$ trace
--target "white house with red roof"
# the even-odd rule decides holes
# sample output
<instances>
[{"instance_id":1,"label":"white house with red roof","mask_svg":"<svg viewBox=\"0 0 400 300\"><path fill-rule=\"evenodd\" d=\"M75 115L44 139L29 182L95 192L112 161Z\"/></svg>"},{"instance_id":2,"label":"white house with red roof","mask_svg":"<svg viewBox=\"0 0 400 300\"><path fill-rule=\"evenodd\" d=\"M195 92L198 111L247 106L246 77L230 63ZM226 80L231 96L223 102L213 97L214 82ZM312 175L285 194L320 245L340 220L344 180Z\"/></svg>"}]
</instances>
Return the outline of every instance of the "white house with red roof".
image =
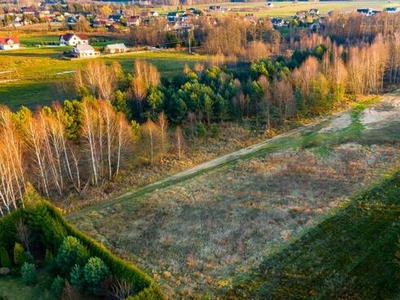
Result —
<instances>
[{"instance_id":1,"label":"white house with red roof","mask_svg":"<svg viewBox=\"0 0 400 300\"><path fill-rule=\"evenodd\" d=\"M20 47L20 43L17 37L11 36L9 37L0 37L0 50L8 50L19 49Z\"/></svg>"},{"instance_id":2,"label":"white house with red roof","mask_svg":"<svg viewBox=\"0 0 400 300\"><path fill-rule=\"evenodd\" d=\"M87 35L81 34L75 34L69 33L60 36L60 45L63 46L74 46L84 44L89 44L89 38Z\"/></svg>"}]
</instances>

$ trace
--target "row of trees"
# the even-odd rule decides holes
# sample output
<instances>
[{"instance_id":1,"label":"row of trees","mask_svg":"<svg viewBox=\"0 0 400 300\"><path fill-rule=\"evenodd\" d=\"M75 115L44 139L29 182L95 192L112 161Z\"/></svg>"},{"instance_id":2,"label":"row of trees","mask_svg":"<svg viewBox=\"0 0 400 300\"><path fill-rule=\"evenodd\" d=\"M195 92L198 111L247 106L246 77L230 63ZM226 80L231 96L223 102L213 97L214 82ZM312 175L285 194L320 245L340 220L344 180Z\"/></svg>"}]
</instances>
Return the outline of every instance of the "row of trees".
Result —
<instances>
[{"instance_id":1,"label":"row of trees","mask_svg":"<svg viewBox=\"0 0 400 300\"><path fill-rule=\"evenodd\" d=\"M73 189L79 193L91 184L97 186L105 179L112 180L119 173L122 160L132 147L132 133L130 125L122 113L117 113L109 102L84 99L80 101L66 101L63 107L56 103L51 107L45 107L34 112L24 107L15 113L4 107L0 107L0 135L4 142L0 147L0 195L1 199L0 214L8 213L17 206L18 201L22 201L27 182L31 182L46 196L56 193L62 195Z\"/></svg>"}]
</instances>

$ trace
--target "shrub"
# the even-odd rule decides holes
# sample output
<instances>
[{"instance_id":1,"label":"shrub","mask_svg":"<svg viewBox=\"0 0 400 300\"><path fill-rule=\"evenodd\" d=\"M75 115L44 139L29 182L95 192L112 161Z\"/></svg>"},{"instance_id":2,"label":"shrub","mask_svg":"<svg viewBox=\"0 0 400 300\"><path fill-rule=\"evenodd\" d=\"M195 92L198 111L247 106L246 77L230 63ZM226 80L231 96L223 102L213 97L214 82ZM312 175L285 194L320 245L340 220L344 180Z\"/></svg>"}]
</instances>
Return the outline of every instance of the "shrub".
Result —
<instances>
[{"instance_id":1,"label":"shrub","mask_svg":"<svg viewBox=\"0 0 400 300\"><path fill-rule=\"evenodd\" d=\"M211 136L213 137L217 137L219 134L219 128L217 124L212 124L210 127L211 132Z\"/></svg>"},{"instance_id":2,"label":"shrub","mask_svg":"<svg viewBox=\"0 0 400 300\"><path fill-rule=\"evenodd\" d=\"M86 248L81 244L77 238L71 236L67 236L64 240L59 249L58 253L56 257L56 261L58 266L63 273L65 275L69 274L72 268L75 264L84 265L89 257L89 254Z\"/></svg>"},{"instance_id":3,"label":"shrub","mask_svg":"<svg viewBox=\"0 0 400 300\"><path fill-rule=\"evenodd\" d=\"M51 286L51 291L53 295L57 298L58 298L62 295L65 285L65 279L59 276L57 276L53 281L53 282Z\"/></svg>"},{"instance_id":4,"label":"shrub","mask_svg":"<svg viewBox=\"0 0 400 300\"><path fill-rule=\"evenodd\" d=\"M83 272L82 268L77 264L75 264L72 269L70 273L70 279L71 285L77 289L79 291L83 291L84 287L84 283Z\"/></svg>"},{"instance_id":5,"label":"shrub","mask_svg":"<svg viewBox=\"0 0 400 300\"><path fill-rule=\"evenodd\" d=\"M101 294L102 288L102 284L104 280L109 273L109 270L105 263L98 257L91 257L85 266L83 272L84 278L88 288L89 292L96 295Z\"/></svg>"},{"instance_id":6,"label":"shrub","mask_svg":"<svg viewBox=\"0 0 400 300\"><path fill-rule=\"evenodd\" d=\"M51 249L52 251L56 251L61 243L62 243L67 234L65 229L60 222L53 217L48 209L45 206L37 205L30 215L29 225L33 230L36 235L40 237L41 244L45 247Z\"/></svg>"},{"instance_id":7,"label":"shrub","mask_svg":"<svg viewBox=\"0 0 400 300\"><path fill-rule=\"evenodd\" d=\"M21 275L23 283L27 285L32 285L36 283L37 283L37 274L36 269L34 264L25 262L22 266L21 269Z\"/></svg>"},{"instance_id":8,"label":"shrub","mask_svg":"<svg viewBox=\"0 0 400 300\"><path fill-rule=\"evenodd\" d=\"M207 131L205 125L200 123L201 124L198 124L196 128L198 137L203 137L205 136Z\"/></svg>"},{"instance_id":9,"label":"shrub","mask_svg":"<svg viewBox=\"0 0 400 300\"><path fill-rule=\"evenodd\" d=\"M18 219L20 219L24 212L22 209L21 209L14 211L11 215L7 215L5 216L0 218L0 247L5 247L6 249L10 249L13 247L15 240L16 233L16 229L15 225Z\"/></svg>"},{"instance_id":10,"label":"shrub","mask_svg":"<svg viewBox=\"0 0 400 300\"><path fill-rule=\"evenodd\" d=\"M28 261L28 259L25 251L22 245L18 243L15 243L14 248L14 263L17 265L21 265Z\"/></svg>"},{"instance_id":11,"label":"shrub","mask_svg":"<svg viewBox=\"0 0 400 300\"><path fill-rule=\"evenodd\" d=\"M0 267L11 268L11 261L8 253L6 249L7 248L1 247L0 250Z\"/></svg>"}]
</instances>

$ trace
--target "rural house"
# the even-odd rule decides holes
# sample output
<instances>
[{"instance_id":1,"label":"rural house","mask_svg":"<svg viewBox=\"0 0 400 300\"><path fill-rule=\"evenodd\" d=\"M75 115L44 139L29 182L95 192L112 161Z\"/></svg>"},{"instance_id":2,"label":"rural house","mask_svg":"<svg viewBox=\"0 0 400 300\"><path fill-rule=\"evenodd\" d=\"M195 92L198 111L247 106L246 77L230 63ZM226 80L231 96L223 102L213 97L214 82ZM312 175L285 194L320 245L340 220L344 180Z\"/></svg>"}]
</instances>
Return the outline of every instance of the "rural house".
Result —
<instances>
[{"instance_id":1,"label":"rural house","mask_svg":"<svg viewBox=\"0 0 400 300\"><path fill-rule=\"evenodd\" d=\"M73 34L69 33L60 36L60 44L61 46L65 45L70 46L74 46L82 44L89 44L89 37L83 34Z\"/></svg>"},{"instance_id":2,"label":"rural house","mask_svg":"<svg viewBox=\"0 0 400 300\"><path fill-rule=\"evenodd\" d=\"M141 21L141 20L140 16L130 16L130 17L126 19L126 26L139 26Z\"/></svg>"},{"instance_id":3,"label":"rural house","mask_svg":"<svg viewBox=\"0 0 400 300\"><path fill-rule=\"evenodd\" d=\"M121 43L119 44L111 44L106 46L104 51L106 52L104 53L110 54L119 53L123 53L127 51L128 50L125 44Z\"/></svg>"},{"instance_id":4,"label":"rural house","mask_svg":"<svg viewBox=\"0 0 400 300\"><path fill-rule=\"evenodd\" d=\"M0 50L6 50L19 49L20 47L20 43L17 37L11 36L9 37L0 37Z\"/></svg>"},{"instance_id":5,"label":"rural house","mask_svg":"<svg viewBox=\"0 0 400 300\"><path fill-rule=\"evenodd\" d=\"M78 58L87 58L94 57L100 54L98 53L100 52L96 52L93 47L87 44L79 44L75 46L72 51L73 56L77 57Z\"/></svg>"}]
</instances>

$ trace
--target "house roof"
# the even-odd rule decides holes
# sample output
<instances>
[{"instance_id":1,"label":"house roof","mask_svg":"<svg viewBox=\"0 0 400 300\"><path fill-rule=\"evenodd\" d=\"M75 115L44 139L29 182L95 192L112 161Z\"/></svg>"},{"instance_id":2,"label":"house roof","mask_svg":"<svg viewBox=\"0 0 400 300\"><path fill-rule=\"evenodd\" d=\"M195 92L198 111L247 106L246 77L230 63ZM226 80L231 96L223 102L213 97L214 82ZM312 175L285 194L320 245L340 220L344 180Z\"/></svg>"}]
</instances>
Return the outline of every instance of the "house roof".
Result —
<instances>
[{"instance_id":1,"label":"house roof","mask_svg":"<svg viewBox=\"0 0 400 300\"><path fill-rule=\"evenodd\" d=\"M20 43L17 37L13 36L9 36L11 37L0 37L0 43L3 44L7 44L11 43L14 44L18 44Z\"/></svg>"},{"instance_id":2,"label":"house roof","mask_svg":"<svg viewBox=\"0 0 400 300\"><path fill-rule=\"evenodd\" d=\"M130 22L135 22L141 19L140 16L131 16L126 20Z\"/></svg>"},{"instance_id":3,"label":"house roof","mask_svg":"<svg viewBox=\"0 0 400 300\"><path fill-rule=\"evenodd\" d=\"M75 36L82 40L87 40L90 38L86 35L82 34L77 34L67 33L69 34L65 34L61 36L65 41L69 41L73 36Z\"/></svg>"},{"instance_id":4,"label":"house roof","mask_svg":"<svg viewBox=\"0 0 400 300\"><path fill-rule=\"evenodd\" d=\"M126 49L128 48L124 45L126 44L120 43L118 44L110 44L106 46L106 48L113 49Z\"/></svg>"},{"instance_id":5,"label":"house roof","mask_svg":"<svg viewBox=\"0 0 400 300\"><path fill-rule=\"evenodd\" d=\"M77 52L90 51L94 51L94 49L91 45L85 44L79 44L75 46L74 51Z\"/></svg>"}]
</instances>

